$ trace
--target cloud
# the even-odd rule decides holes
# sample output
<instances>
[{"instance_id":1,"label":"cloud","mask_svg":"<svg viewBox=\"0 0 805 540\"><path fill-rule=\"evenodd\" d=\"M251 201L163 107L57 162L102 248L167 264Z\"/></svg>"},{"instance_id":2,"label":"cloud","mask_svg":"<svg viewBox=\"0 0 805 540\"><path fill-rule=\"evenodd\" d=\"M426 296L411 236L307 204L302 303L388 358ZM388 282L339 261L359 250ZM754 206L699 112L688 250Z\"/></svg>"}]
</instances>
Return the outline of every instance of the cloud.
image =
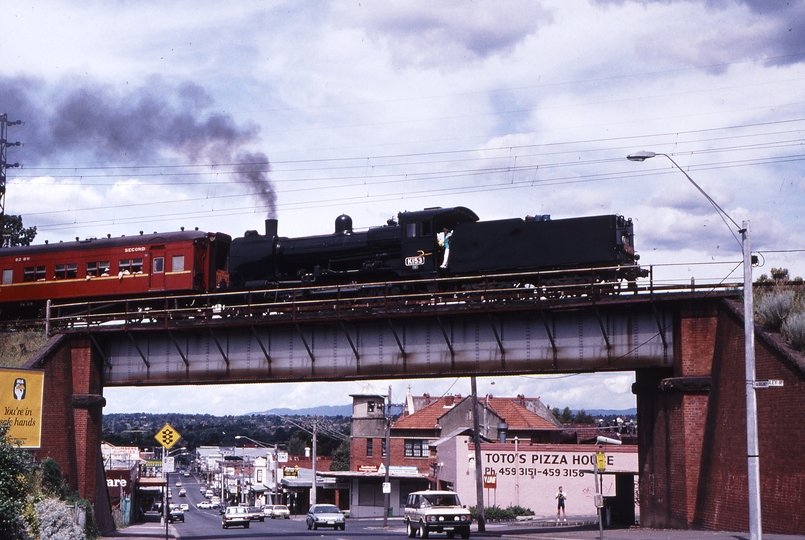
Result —
<instances>
[{"instance_id":1,"label":"cloud","mask_svg":"<svg viewBox=\"0 0 805 540\"><path fill-rule=\"evenodd\" d=\"M504 54L511 50L524 39L538 30L541 24L550 24L553 15L539 2L519 2L511 0L502 0L493 3L458 0L436 3L420 1L414 2L404 0L382 1L363 1L356 7L341 10L342 17L363 28L370 38L390 51L396 62L402 65L422 65L452 69L455 63L466 63L484 59L497 54Z\"/></svg>"},{"instance_id":2,"label":"cloud","mask_svg":"<svg viewBox=\"0 0 805 540\"><path fill-rule=\"evenodd\" d=\"M687 56L693 65L710 66L711 71L720 72L727 68L722 64L733 63L740 60L752 60L765 56L765 64L771 66L783 66L805 62L805 3L792 1L757 0L592 0L595 4L622 6L628 4L638 4L647 8L652 4L661 6L671 21L679 21L677 9L686 11L685 24L699 27L698 34L691 39L679 40L657 39L657 33L647 34L644 45L658 56ZM700 16L695 13L701 10L705 11Z\"/></svg>"}]
</instances>

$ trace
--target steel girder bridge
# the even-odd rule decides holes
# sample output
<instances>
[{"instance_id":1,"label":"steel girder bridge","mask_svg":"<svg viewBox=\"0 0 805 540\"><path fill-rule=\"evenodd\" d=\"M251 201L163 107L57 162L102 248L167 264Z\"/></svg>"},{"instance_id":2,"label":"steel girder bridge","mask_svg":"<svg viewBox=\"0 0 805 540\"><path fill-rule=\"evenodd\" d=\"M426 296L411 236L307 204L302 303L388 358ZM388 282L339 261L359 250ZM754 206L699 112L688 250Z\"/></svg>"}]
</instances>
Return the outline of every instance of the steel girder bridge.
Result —
<instances>
[{"instance_id":1,"label":"steel girder bridge","mask_svg":"<svg viewBox=\"0 0 805 540\"><path fill-rule=\"evenodd\" d=\"M477 375L638 370L673 366L674 311L669 301L700 296L735 295L735 289L696 291L631 291L619 294L581 294L555 298L533 288L477 288L473 290L400 294L382 283L374 295L357 294L348 287L331 287L311 293L287 289L189 296L175 296L48 306L49 332L88 334L104 365L103 386L130 386L250 382L288 382Z\"/></svg>"}]
</instances>

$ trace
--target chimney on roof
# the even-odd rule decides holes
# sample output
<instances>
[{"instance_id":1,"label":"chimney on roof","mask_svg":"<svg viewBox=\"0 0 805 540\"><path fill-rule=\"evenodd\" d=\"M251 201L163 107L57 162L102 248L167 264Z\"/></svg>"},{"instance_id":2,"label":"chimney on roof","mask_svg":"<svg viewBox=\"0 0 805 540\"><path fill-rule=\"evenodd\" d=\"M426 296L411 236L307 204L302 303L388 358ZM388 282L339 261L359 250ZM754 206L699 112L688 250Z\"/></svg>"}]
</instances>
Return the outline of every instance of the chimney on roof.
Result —
<instances>
[{"instance_id":1,"label":"chimney on roof","mask_svg":"<svg viewBox=\"0 0 805 540\"><path fill-rule=\"evenodd\" d=\"M426 405L429 405L431 402L429 393L424 393L423 396Z\"/></svg>"},{"instance_id":2,"label":"chimney on roof","mask_svg":"<svg viewBox=\"0 0 805 540\"><path fill-rule=\"evenodd\" d=\"M525 406L525 398L524 394L518 394L517 398L522 406Z\"/></svg>"},{"instance_id":3,"label":"chimney on roof","mask_svg":"<svg viewBox=\"0 0 805 540\"><path fill-rule=\"evenodd\" d=\"M452 395L447 395L445 401L445 407L451 407L453 406L455 401L455 397Z\"/></svg>"},{"instance_id":4,"label":"chimney on roof","mask_svg":"<svg viewBox=\"0 0 805 540\"><path fill-rule=\"evenodd\" d=\"M497 425L498 439L501 444L505 443L507 438L508 424L504 422L502 422Z\"/></svg>"},{"instance_id":5,"label":"chimney on roof","mask_svg":"<svg viewBox=\"0 0 805 540\"><path fill-rule=\"evenodd\" d=\"M461 395L462 394L458 393L456 395L455 393L455 398L460 401L461 399Z\"/></svg>"}]
</instances>

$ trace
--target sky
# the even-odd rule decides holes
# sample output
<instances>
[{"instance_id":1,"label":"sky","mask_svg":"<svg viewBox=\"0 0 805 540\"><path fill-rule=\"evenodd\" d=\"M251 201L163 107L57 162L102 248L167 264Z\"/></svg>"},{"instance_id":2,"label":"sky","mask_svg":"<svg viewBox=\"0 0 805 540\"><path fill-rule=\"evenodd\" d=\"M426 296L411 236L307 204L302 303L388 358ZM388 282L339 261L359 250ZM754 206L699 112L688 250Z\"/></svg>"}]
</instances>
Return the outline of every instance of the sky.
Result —
<instances>
[{"instance_id":1,"label":"sky","mask_svg":"<svg viewBox=\"0 0 805 540\"><path fill-rule=\"evenodd\" d=\"M24 123L8 127L9 161L23 166L8 169L5 212L23 216L25 226L37 226L36 243L197 227L238 236L248 229L262 230L265 217L277 217L281 236L332 233L336 216L348 213L357 229L383 224L400 211L466 205L484 220L544 214L557 218L616 213L634 219L637 252L658 283L715 283L742 279L740 229L747 219L752 250L760 255L755 277L786 267L792 276L805 276L803 147L805 123L805 3L776 0L680 0L314 1L75 1L14 2L4 8L0 112ZM203 412L237 414L270 408L346 403L361 383L174 388L106 390L107 412ZM561 408L633 408L632 373L598 375L498 378L479 381L479 392L500 395L527 394ZM468 380L443 379L410 381L413 393L468 393ZM626 155L643 150L664 154L643 162L627 161ZM394 381L393 396L404 395L409 382ZM686 175L725 211L721 216Z\"/></svg>"}]
</instances>

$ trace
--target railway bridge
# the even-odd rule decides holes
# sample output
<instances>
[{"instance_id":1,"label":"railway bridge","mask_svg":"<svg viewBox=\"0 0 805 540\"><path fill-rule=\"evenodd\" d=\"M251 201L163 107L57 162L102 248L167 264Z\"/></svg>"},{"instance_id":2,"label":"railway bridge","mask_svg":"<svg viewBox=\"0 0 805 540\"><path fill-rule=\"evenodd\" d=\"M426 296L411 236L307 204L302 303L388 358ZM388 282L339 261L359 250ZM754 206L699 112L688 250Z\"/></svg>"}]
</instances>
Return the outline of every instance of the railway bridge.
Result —
<instances>
[{"instance_id":1,"label":"railway bridge","mask_svg":"<svg viewBox=\"0 0 805 540\"><path fill-rule=\"evenodd\" d=\"M742 308L739 287L656 289L650 286L614 295L587 290L582 294L554 295L529 287L502 289L480 285L469 288L435 287L435 292L404 294L381 283L371 297L346 287L138 299L49 306L47 323L52 339L25 366L46 371L41 457L52 456L60 462L74 489L94 502L102 530L111 526L100 445L104 387L120 386L185 385L232 383L354 380L358 379L609 371L634 371L638 410L641 525L655 527L748 530ZM805 359L774 336L757 329L757 378L783 379L786 385L758 395L763 503L780 515L796 516L785 524L764 512L764 530L786 532L805 529L805 517L799 510L805 501L805 472L796 467L789 450L805 433L805 427L791 422L795 411L805 411Z\"/></svg>"}]
</instances>

